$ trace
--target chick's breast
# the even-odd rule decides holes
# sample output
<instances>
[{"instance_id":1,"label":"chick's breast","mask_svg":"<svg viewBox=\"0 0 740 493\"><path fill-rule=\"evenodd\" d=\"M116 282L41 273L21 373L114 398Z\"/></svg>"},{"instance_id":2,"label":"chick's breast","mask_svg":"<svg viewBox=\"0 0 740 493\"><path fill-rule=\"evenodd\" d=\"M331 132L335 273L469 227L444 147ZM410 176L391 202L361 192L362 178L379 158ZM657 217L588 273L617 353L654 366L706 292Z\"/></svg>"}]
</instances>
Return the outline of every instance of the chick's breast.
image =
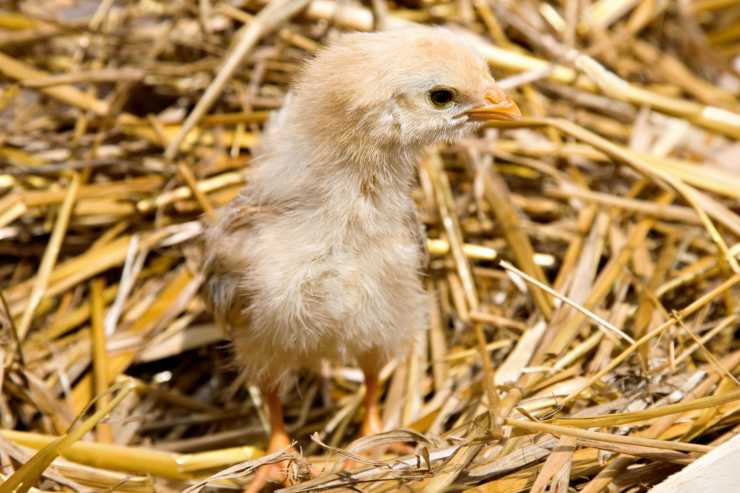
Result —
<instances>
[{"instance_id":1,"label":"chick's breast","mask_svg":"<svg viewBox=\"0 0 740 493\"><path fill-rule=\"evenodd\" d=\"M265 226L257 236L265 253L255 260L254 276L260 284L260 288L269 298L281 300L283 306L270 308L273 312L295 314L294 318L281 320L281 328L290 333L297 348L336 347L340 352L347 348L360 348L382 344L386 332L392 332L404 325L404 313L396 310L393 301L400 293L411 295L420 286L417 275L418 251L409 232L401 224L384 228L385 236L372 236L361 234L359 225L322 225L322 221L302 221L296 217ZM274 255L282 247L281 255Z\"/></svg>"},{"instance_id":2,"label":"chick's breast","mask_svg":"<svg viewBox=\"0 0 740 493\"><path fill-rule=\"evenodd\" d=\"M378 366L407 346L424 324L426 303L418 272L420 255L414 223L406 216L399 217L381 215L383 222L374 221L371 229L364 221L346 220L350 205L343 209L343 220L327 211L291 211L283 214L261 215L260 219L234 231L222 227L217 240L210 243L211 266L221 266L228 278L211 271L209 282L223 283L226 278L230 279L228 286L212 286L211 291L231 289L235 306L228 310L225 323L247 373L278 381L295 368L317 366L322 357L338 360L375 358ZM232 237L225 242L223 235Z\"/></svg>"}]
</instances>

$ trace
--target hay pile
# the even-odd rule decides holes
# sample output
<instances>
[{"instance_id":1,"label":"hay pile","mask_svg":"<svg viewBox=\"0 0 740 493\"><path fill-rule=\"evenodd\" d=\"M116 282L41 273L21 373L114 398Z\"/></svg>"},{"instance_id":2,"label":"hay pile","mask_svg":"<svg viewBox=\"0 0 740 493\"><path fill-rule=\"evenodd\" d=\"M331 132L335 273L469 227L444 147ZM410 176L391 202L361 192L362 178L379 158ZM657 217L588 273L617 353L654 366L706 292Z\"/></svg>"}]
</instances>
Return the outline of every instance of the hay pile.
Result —
<instances>
[{"instance_id":1,"label":"hay pile","mask_svg":"<svg viewBox=\"0 0 740 493\"><path fill-rule=\"evenodd\" d=\"M298 484L284 491L297 492L353 487L362 491L568 492L642 491L740 431L740 347L736 338L740 315L740 6L734 0L373 1L364 6L344 0L287 1L152 1L32 0L6 3L0 14L0 342L0 491L171 491L237 488L247 483L262 454L266 426L258 392L241 385L224 340L200 301L197 240L202 218L234 196L248 177L250 154L269 111L278 108L301 62L340 31L393 27L408 22L449 25L473 35L496 75L528 118L434 152L421 164L417 200L429 237L430 264L425 282L433 297L428 338L384 371L383 415L389 429L404 429L348 447L355 435L363 389L357 369L327 366L323 375L306 375L287 399L287 422L303 453L292 465ZM367 459L352 471L340 471L346 454L397 439L415 446L415 454ZM325 473L313 480L300 479L306 461Z\"/></svg>"}]
</instances>

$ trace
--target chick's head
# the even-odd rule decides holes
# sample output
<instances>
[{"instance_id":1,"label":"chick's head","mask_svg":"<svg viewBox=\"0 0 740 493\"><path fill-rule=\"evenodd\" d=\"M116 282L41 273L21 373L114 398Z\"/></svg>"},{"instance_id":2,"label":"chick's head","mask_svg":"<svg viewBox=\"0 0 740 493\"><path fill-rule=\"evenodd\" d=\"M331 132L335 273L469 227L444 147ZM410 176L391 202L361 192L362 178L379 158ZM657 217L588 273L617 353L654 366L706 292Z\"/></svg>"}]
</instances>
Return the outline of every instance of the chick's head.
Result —
<instances>
[{"instance_id":1,"label":"chick's head","mask_svg":"<svg viewBox=\"0 0 740 493\"><path fill-rule=\"evenodd\" d=\"M295 98L299 113L310 117L312 130L340 143L345 140L371 143L375 145L420 147L459 138L475 130L486 120L512 120L521 117L517 106L496 84L485 61L464 41L450 31L440 28L414 28L376 33L356 33L344 35L317 55L307 66L296 86Z\"/></svg>"}]
</instances>

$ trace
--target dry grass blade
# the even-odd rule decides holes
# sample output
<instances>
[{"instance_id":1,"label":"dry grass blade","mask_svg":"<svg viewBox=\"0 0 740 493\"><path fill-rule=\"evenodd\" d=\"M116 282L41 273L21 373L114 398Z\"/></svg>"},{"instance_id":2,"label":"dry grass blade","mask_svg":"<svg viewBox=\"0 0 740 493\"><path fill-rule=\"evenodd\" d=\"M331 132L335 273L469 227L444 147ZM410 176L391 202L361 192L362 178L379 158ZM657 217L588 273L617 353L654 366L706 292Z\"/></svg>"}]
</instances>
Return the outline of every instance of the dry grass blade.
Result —
<instances>
[{"instance_id":1,"label":"dry grass blade","mask_svg":"<svg viewBox=\"0 0 740 493\"><path fill-rule=\"evenodd\" d=\"M657 407L642 411L612 414L607 416L596 416L585 418L560 418L549 421L549 423L568 426L586 428L606 426L616 426L644 421L664 416L675 414L684 413L689 411L707 409L740 400L740 389L724 395L700 398L692 401Z\"/></svg>"},{"instance_id":2,"label":"dry grass blade","mask_svg":"<svg viewBox=\"0 0 740 493\"><path fill-rule=\"evenodd\" d=\"M486 196L497 216L498 220L501 224L508 242L513 251L518 263L526 273L542 284L545 279L543 271L534 261L534 250L529 239L522 230L519 219L520 215L511 202L511 197L505 183L497 173L492 172L484 177ZM547 319L552 315L552 303L538 290L532 290L533 297L538 307Z\"/></svg>"},{"instance_id":3,"label":"dry grass blade","mask_svg":"<svg viewBox=\"0 0 740 493\"><path fill-rule=\"evenodd\" d=\"M569 395L564 399L563 403L567 403L573 399L584 390L592 385L601 378L620 364L631 354L643 344L647 343L651 339L659 335L676 323L674 318L646 334L616 357L612 359L606 367L589 378L587 382ZM740 281L740 274L737 274L732 277L686 307L678 314L683 318L692 314L711 301L731 288Z\"/></svg>"},{"instance_id":4,"label":"dry grass blade","mask_svg":"<svg viewBox=\"0 0 740 493\"><path fill-rule=\"evenodd\" d=\"M631 344L636 343L633 339L621 330L589 310L583 307L549 287L521 271L506 261L502 261L498 264L506 270L515 274L567 304L590 318L601 328L607 333L615 334Z\"/></svg>"},{"instance_id":5,"label":"dry grass blade","mask_svg":"<svg viewBox=\"0 0 740 493\"><path fill-rule=\"evenodd\" d=\"M556 120L550 120L545 123L551 125L567 133L583 140L605 152L632 165L639 171L649 175L654 174L660 179L664 180L680 192L689 203L696 211L709 233L711 238L716 242L727 261L735 272L740 272L740 266L735 258L730 255L724 240L712 223L708 215L711 211L719 219L728 215L732 217L732 213L728 211L723 214L718 212L715 207L711 207L707 210L706 204L707 200L699 193L668 172L651 169L645 166L640 159L629 151L602 138L568 121ZM740 121L737 126L740 130Z\"/></svg>"},{"instance_id":6,"label":"dry grass blade","mask_svg":"<svg viewBox=\"0 0 740 493\"><path fill-rule=\"evenodd\" d=\"M48 285L50 276L55 264L69 223L79 186L79 176L74 174L69 188L62 204L48 244L37 273L34 282L25 310L18 325L18 335L20 339L24 339L31 325L32 319Z\"/></svg>"},{"instance_id":7,"label":"dry grass blade","mask_svg":"<svg viewBox=\"0 0 740 493\"><path fill-rule=\"evenodd\" d=\"M99 467L108 470L134 472L174 480L188 480L192 474L255 459L264 453L260 450L250 446L214 450L207 452L184 454L178 454L141 447L127 447L110 444L80 441L72 444L65 450L63 456L67 459L76 463ZM59 437L32 433L3 430L0 434L4 438L33 449L41 449L58 440Z\"/></svg>"},{"instance_id":8,"label":"dry grass blade","mask_svg":"<svg viewBox=\"0 0 740 493\"><path fill-rule=\"evenodd\" d=\"M576 443L575 437L562 436L557 447L545 462L532 487L529 493L544 493L547 487L548 482L555 483L558 481L558 476L566 477L566 482L570 475L569 472L565 473L561 473L564 467L568 471ZM557 486L561 490L567 490L567 486Z\"/></svg>"},{"instance_id":9,"label":"dry grass blade","mask_svg":"<svg viewBox=\"0 0 740 493\"><path fill-rule=\"evenodd\" d=\"M9 478L0 485L0 493L9 493L14 492L25 493L35 484L41 474L57 456L64 453L67 448L88 433L98 422L112 411L131 392L135 389L135 385L129 380L125 380L117 387L117 393L108 405L104 406L66 435L52 442L41 450L28 462L19 469Z\"/></svg>"},{"instance_id":10,"label":"dry grass blade","mask_svg":"<svg viewBox=\"0 0 740 493\"><path fill-rule=\"evenodd\" d=\"M162 292L160 296L140 318L128 330L133 333L145 333L152 329L166 317L173 317L177 311L183 309L185 304L199 287L200 279L194 279L189 271L182 269L171 281ZM89 374L82 378L73 391L71 396L78 412L87 404L94 394L92 376ZM116 379L133 360L136 354L136 350L130 350L120 353L108 361L108 379L112 381Z\"/></svg>"},{"instance_id":11,"label":"dry grass blade","mask_svg":"<svg viewBox=\"0 0 740 493\"><path fill-rule=\"evenodd\" d=\"M549 424L517 420L508 418L506 424L515 428L526 430L532 432L543 432L563 436L570 436L597 441L601 441L619 443L662 449L704 453L712 450L709 446L702 445L651 439L632 436L625 436L606 433L589 431L565 426L551 425Z\"/></svg>"},{"instance_id":12,"label":"dry grass blade","mask_svg":"<svg viewBox=\"0 0 740 493\"><path fill-rule=\"evenodd\" d=\"M269 455L266 455L258 459L246 461L229 467L212 475L205 479L197 482L183 491L183 493L197 493L212 483L222 483L226 480L241 478L249 475L263 465L266 464L278 463L293 458L293 455L284 451L280 451Z\"/></svg>"},{"instance_id":13,"label":"dry grass blade","mask_svg":"<svg viewBox=\"0 0 740 493\"><path fill-rule=\"evenodd\" d=\"M239 67L244 58L262 36L268 33L286 19L300 11L308 4L308 0L280 0L269 3L242 32L237 35L238 42L223 64L217 75L174 138L169 143L164 155L171 160L176 156L185 137L197 124L214 103L228 81Z\"/></svg>"},{"instance_id":14,"label":"dry grass blade","mask_svg":"<svg viewBox=\"0 0 740 493\"><path fill-rule=\"evenodd\" d=\"M432 182L440 215L450 243L450 249L457 268L458 275L462 281L468 309L477 310L479 305L472 271L464 253L462 234L459 223L454 213L453 199L449 183L440 160L436 153L424 162L424 169ZM491 425L494 432L498 430L498 413L497 409L499 402L498 392L495 387L494 373L486 347L486 339L479 324L472 323L478 344L479 353L485 372L485 379L484 384L488 401L489 411L491 415ZM528 261L533 262L531 253Z\"/></svg>"},{"instance_id":15,"label":"dry grass blade","mask_svg":"<svg viewBox=\"0 0 740 493\"><path fill-rule=\"evenodd\" d=\"M75 107L87 110L99 115L104 115L108 113L109 109L107 104L88 95L78 90L72 86L66 85L62 86L46 87L40 90L45 93ZM48 77L47 74L14 59L5 54L0 52L0 70L5 76L16 80L23 81L44 79Z\"/></svg>"}]
</instances>

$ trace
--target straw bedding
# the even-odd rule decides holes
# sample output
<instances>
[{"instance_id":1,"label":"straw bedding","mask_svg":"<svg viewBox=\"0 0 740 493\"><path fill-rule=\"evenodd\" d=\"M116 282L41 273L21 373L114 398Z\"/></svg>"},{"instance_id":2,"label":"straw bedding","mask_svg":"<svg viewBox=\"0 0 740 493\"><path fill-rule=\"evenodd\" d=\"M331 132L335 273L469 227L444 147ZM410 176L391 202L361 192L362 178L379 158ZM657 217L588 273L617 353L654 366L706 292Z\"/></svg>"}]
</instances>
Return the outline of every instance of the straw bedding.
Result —
<instances>
[{"instance_id":1,"label":"straw bedding","mask_svg":"<svg viewBox=\"0 0 740 493\"><path fill-rule=\"evenodd\" d=\"M249 177L250 155L270 111L278 108L301 63L340 31L390 28L407 23L446 24L474 38L497 78L523 109L524 120L430 152L421 165L415 198L428 235L429 265L425 278L432 314L426 338L384 370L383 416L389 432L354 443L363 389L358 370L326 364L321 373L303 375L287 400L287 422L301 453L290 457L291 492L338 490L370 491L587 492L642 492L740 431L740 348L736 337L740 322L740 6L732 0L391 1L257 1L141 2L32 0L0 6L0 389L0 491L191 491L241 488L259 464L286 456L263 456L266 424L258 391L243 385L231 362L229 347L198 296L202 220L233 197ZM414 447L410 455L367 456L363 450L401 441ZM347 456L355 459L356 468L342 471ZM308 464L323 474L307 478Z\"/></svg>"}]
</instances>

